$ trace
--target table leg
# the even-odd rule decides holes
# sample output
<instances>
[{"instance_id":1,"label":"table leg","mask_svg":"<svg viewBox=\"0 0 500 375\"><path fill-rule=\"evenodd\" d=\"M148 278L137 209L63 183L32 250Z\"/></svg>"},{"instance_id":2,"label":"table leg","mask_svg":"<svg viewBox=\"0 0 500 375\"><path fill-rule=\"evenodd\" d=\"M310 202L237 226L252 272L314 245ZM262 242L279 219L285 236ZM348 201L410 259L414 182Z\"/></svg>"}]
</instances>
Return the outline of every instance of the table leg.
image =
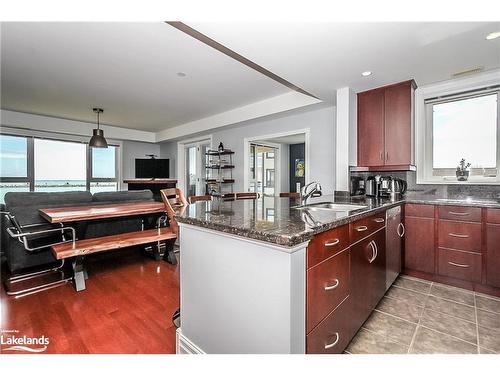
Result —
<instances>
[{"instance_id":1,"label":"table leg","mask_svg":"<svg viewBox=\"0 0 500 375\"><path fill-rule=\"evenodd\" d=\"M79 256L73 259L72 265L74 276L74 285L77 292L81 291L86 289L85 281L88 277L88 276L83 263L83 257Z\"/></svg>"}]
</instances>

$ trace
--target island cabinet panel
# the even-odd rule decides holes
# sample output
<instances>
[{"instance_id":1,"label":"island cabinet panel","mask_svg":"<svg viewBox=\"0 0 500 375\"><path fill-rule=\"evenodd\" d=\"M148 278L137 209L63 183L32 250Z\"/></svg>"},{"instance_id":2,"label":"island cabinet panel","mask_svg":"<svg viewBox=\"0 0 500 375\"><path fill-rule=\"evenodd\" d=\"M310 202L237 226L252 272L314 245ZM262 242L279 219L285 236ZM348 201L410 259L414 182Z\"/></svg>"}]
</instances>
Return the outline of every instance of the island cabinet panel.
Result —
<instances>
[{"instance_id":1,"label":"island cabinet panel","mask_svg":"<svg viewBox=\"0 0 500 375\"><path fill-rule=\"evenodd\" d=\"M355 332L359 328L368 317L385 293L386 274L385 243L385 230L379 230L379 231L357 243L351 247L351 292L350 296L352 309L351 318L355 325Z\"/></svg>"},{"instance_id":2,"label":"island cabinet panel","mask_svg":"<svg viewBox=\"0 0 500 375\"><path fill-rule=\"evenodd\" d=\"M435 269L435 220L432 218L409 216L409 212L405 209L406 214L405 217L405 249L404 260L405 268L408 269L433 274Z\"/></svg>"},{"instance_id":3,"label":"island cabinet panel","mask_svg":"<svg viewBox=\"0 0 500 375\"><path fill-rule=\"evenodd\" d=\"M480 223L482 218L481 213L481 208L475 207L450 206L449 206L439 206L438 211L439 215L439 219L443 219L457 221L477 222Z\"/></svg>"},{"instance_id":4,"label":"island cabinet panel","mask_svg":"<svg viewBox=\"0 0 500 375\"><path fill-rule=\"evenodd\" d=\"M439 247L481 253L482 237L481 233L482 229L481 223L468 223L456 221L439 220L438 227L438 241Z\"/></svg>"},{"instance_id":5,"label":"island cabinet panel","mask_svg":"<svg viewBox=\"0 0 500 375\"><path fill-rule=\"evenodd\" d=\"M500 224L493 224L487 223L486 226L486 283L491 286L500 288ZM500 214L500 210L493 210L489 209L488 211L494 211L495 219L500 216L496 216L498 214ZM488 212L488 220L490 220L490 217L494 214Z\"/></svg>"},{"instance_id":6,"label":"island cabinet panel","mask_svg":"<svg viewBox=\"0 0 500 375\"><path fill-rule=\"evenodd\" d=\"M338 354L342 353L349 343L352 337L353 331L352 320L350 315L351 311L351 296L346 299L306 336L306 353L311 354Z\"/></svg>"},{"instance_id":7,"label":"island cabinet panel","mask_svg":"<svg viewBox=\"0 0 500 375\"><path fill-rule=\"evenodd\" d=\"M358 123L358 155L357 153L358 166L379 166L384 165L384 93L383 89L376 89L358 94L358 115L357 119Z\"/></svg>"},{"instance_id":8,"label":"island cabinet panel","mask_svg":"<svg viewBox=\"0 0 500 375\"><path fill-rule=\"evenodd\" d=\"M330 257L338 253L349 246L349 225L345 225L338 228L332 229L316 235L314 237L309 243L307 253L307 268L312 267Z\"/></svg>"},{"instance_id":9,"label":"island cabinet panel","mask_svg":"<svg viewBox=\"0 0 500 375\"><path fill-rule=\"evenodd\" d=\"M340 304L349 295L349 261L350 263L349 248L343 251L318 264L307 271L307 332L309 332L324 318Z\"/></svg>"}]
</instances>

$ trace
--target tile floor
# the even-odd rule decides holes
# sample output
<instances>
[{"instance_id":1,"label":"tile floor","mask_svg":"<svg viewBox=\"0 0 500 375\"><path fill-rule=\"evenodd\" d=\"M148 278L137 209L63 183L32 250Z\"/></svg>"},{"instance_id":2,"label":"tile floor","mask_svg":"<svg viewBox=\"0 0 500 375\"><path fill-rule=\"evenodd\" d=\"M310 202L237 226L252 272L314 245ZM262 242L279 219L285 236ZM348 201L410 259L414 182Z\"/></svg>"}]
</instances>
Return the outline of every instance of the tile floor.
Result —
<instances>
[{"instance_id":1,"label":"tile floor","mask_svg":"<svg viewBox=\"0 0 500 375\"><path fill-rule=\"evenodd\" d=\"M355 354L395 354L418 353L463 354L489 354L500 353L500 299L466 290L401 275L389 290L347 348L345 352Z\"/></svg>"}]
</instances>

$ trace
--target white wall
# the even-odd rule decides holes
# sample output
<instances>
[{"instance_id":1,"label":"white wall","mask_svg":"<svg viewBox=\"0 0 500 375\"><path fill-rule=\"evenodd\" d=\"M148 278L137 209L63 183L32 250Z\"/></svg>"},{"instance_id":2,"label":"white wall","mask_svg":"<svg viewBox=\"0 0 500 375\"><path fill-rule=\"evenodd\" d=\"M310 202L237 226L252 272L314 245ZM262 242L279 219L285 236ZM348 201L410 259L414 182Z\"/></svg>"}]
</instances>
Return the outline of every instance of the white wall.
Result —
<instances>
[{"instance_id":1,"label":"white wall","mask_svg":"<svg viewBox=\"0 0 500 375\"><path fill-rule=\"evenodd\" d=\"M159 144L160 146L160 156L161 158L165 158L170 160L169 164L170 168L170 178L174 178L178 177L177 174L177 142L173 141L174 142L164 142Z\"/></svg>"},{"instance_id":2,"label":"white wall","mask_svg":"<svg viewBox=\"0 0 500 375\"><path fill-rule=\"evenodd\" d=\"M335 160L335 139L334 135L335 125L335 107L330 107L320 104L259 119L248 121L211 132L205 132L205 134L212 134L215 147L221 140L225 147L232 149L235 153L233 161L236 166L232 176L237 180L234 186L234 191L243 191L244 183L244 172L243 168L244 162L244 138L264 136L293 130L310 129L310 166L309 177L310 181L319 181L322 185L324 194L332 194L335 186L334 166ZM177 155L177 144L172 142L162 145L162 158L166 155Z\"/></svg>"}]
</instances>

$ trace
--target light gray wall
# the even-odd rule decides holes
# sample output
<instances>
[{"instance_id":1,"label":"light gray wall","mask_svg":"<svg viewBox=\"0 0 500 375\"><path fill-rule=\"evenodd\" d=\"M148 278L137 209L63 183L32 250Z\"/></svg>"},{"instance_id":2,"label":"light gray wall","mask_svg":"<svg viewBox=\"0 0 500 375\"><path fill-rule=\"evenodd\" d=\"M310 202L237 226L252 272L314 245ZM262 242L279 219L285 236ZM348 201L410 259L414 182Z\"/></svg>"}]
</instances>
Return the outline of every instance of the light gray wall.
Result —
<instances>
[{"instance_id":1,"label":"light gray wall","mask_svg":"<svg viewBox=\"0 0 500 375\"><path fill-rule=\"evenodd\" d=\"M160 146L160 157L163 158L170 159L169 165L170 167L170 178L174 178L178 177L176 169L177 169L177 143L178 142L175 141L171 142L164 142L159 144Z\"/></svg>"},{"instance_id":2,"label":"light gray wall","mask_svg":"<svg viewBox=\"0 0 500 375\"><path fill-rule=\"evenodd\" d=\"M145 158L145 154L156 154L160 158L160 144L149 143L145 142L127 141L123 141L122 146L122 180L124 179L135 178L135 158ZM127 188L127 184L123 184L123 189L126 190Z\"/></svg>"},{"instance_id":3,"label":"light gray wall","mask_svg":"<svg viewBox=\"0 0 500 375\"><path fill-rule=\"evenodd\" d=\"M249 121L203 134L212 134L214 148L222 141L225 147L236 151L233 160L236 167L232 176L237 180L234 186L234 191L243 191L244 179L244 151L244 139L250 137L259 137L279 133L308 128L310 129L310 159L309 164L310 168L309 175L311 181L320 181L325 195L333 193L335 182L334 169L335 157L334 153L335 141L334 131L335 127L335 107L322 104L259 119ZM177 156L177 141L161 145L161 156L172 155ZM288 171L282 174L282 182L285 175L288 179ZM200 135L194 134L188 138ZM288 187L288 182L282 185Z\"/></svg>"}]
</instances>

